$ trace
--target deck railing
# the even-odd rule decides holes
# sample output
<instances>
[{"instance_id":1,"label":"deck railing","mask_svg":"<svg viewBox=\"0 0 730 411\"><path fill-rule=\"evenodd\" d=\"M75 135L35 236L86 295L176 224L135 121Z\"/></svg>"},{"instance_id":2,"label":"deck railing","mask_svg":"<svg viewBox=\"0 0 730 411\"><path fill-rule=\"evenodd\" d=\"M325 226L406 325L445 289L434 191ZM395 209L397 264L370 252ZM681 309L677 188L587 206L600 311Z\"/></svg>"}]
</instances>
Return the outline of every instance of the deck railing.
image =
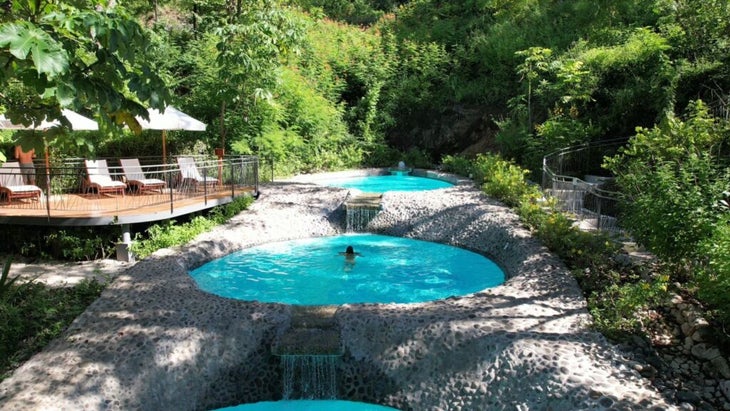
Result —
<instances>
[{"instance_id":1,"label":"deck railing","mask_svg":"<svg viewBox=\"0 0 730 411\"><path fill-rule=\"evenodd\" d=\"M614 232L621 232L618 220L618 207L619 193L610 189L612 178L606 175L601 166L604 157L615 154L619 148L625 144L626 139L617 139L590 143L562 149L546 155L543 159L543 166L542 187L547 195L557 198L562 209L574 213L579 220L582 228Z\"/></svg>"},{"instance_id":2,"label":"deck railing","mask_svg":"<svg viewBox=\"0 0 730 411\"><path fill-rule=\"evenodd\" d=\"M94 187L89 181L84 159L65 159L47 167L41 160L36 162L33 177L25 176L22 169L4 168L4 174L24 179L24 183L34 185L42 189L39 197L10 198L6 195L0 196L0 214L5 210L20 210L29 215L41 212L50 217L67 217L75 214L88 215L105 212L132 213L141 207L157 206L161 210L172 210L186 200L195 199L206 203L211 200L242 195L246 192L257 193L259 186L259 159L255 156L227 156L220 159L200 156L186 156L194 158L194 163L201 176L208 179L206 183L183 177L178 163L162 163L160 159L138 157L145 178L161 180L165 184L159 184L144 190L137 190L134 185L128 184L125 190L105 192ZM119 159L106 159L111 180L127 183L129 178L121 167Z\"/></svg>"}]
</instances>

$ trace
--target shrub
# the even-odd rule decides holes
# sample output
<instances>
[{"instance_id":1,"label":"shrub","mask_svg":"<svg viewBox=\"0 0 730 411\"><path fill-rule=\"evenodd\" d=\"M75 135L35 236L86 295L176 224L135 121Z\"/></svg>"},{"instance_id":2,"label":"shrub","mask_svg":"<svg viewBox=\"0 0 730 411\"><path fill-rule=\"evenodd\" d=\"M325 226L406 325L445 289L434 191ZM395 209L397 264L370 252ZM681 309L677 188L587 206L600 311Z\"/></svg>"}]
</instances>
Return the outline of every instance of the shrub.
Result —
<instances>
[{"instance_id":1,"label":"shrub","mask_svg":"<svg viewBox=\"0 0 730 411\"><path fill-rule=\"evenodd\" d=\"M713 206L719 194L727 188L727 171L722 168L722 150L729 138L719 125L709 114L706 106L700 101L690 106L689 118L684 122L670 114L662 125L649 129L639 129L628 145L619 155L606 160L606 165L617 177L616 181L625 197L622 203L622 221L636 240L658 256L668 261L680 264L698 257L699 243L710 236L719 216L717 209Z\"/></svg>"},{"instance_id":2,"label":"shrub","mask_svg":"<svg viewBox=\"0 0 730 411\"><path fill-rule=\"evenodd\" d=\"M697 279L699 286L699 298L709 304L715 317L726 325L730 325L730 214L725 214L723 218L715 228L714 233L700 245L701 254L706 256L705 263L700 271Z\"/></svg>"},{"instance_id":3,"label":"shrub","mask_svg":"<svg viewBox=\"0 0 730 411\"><path fill-rule=\"evenodd\" d=\"M472 177L472 162L468 159L464 157L458 156L447 155L442 158L442 169L447 172L452 173L466 177Z\"/></svg>"},{"instance_id":4,"label":"shrub","mask_svg":"<svg viewBox=\"0 0 730 411\"><path fill-rule=\"evenodd\" d=\"M499 155L491 154L480 154L475 161L475 165L473 169L474 178L475 182L482 182L482 188L487 194L499 199L510 206L517 206L523 201L534 201L542 197L539 188L529 183L526 177L530 171L521 168L512 162L502 159Z\"/></svg>"},{"instance_id":5,"label":"shrub","mask_svg":"<svg viewBox=\"0 0 730 411\"><path fill-rule=\"evenodd\" d=\"M146 231L146 237L139 232L136 236L131 248L133 253L139 258L145 258L157 250L184 244L192 240L198 235L228 220L249 206L253 200L251 196L237 197L229 204L213 208L206 217L201 215L193 217L189 222L177 225L175 220L168 220L162 223L150 226Z\"/></svg>"},{"instance_id":6,"label":"shrub","mask_svg":"<svg viewBox=\"0 0 730 411\"><path fill-rule=\"evenodd\" d=\"M102 292L104 285L95 280L82 282L71 288L51 288L39 283L27 283L13 285L13 291L0 298L0 380L5 378L10 370L29 358L62 333L72 321L92 303Z\"/></svg>"},{"instance_id":7,"label":"shrub","mask_svg":"<svg viewBox=\"0 0 730 411\"><path fill-rule=\"evenodd\" d=\"M613 338L624 338L626 333L640 333L645 312L657 306L665 298L669 276L662 275L647 279L639 273L625 267L617 267L614 257L619 252L619 246L606 233L585 232L578 229L570 217L556 208L556 200L543 198L540 190L526 180L528 172L518 166L495 155L479 155L471 166L472 171L483 183L482 187L485 193L515 207L522 220L541 240L545 245L560 257L573 272L587 298L590 311L594 318L594 326L606 335ZM449 158L446 163L465 169L469 168L463 161Z\"/></svg>"},{"instance_id":8,"label":"shrub","mask_svg":"<svg viewBox=\"0 0 730 411\"><path fill-rule=\"evenodd\" d=\"M431 168L433 164L428 154L423 150L412 148L402 154L402 159L408 167L423 168Z\"/></svg>"},{"instance_id":9,"label":"shrub","mask_svg":"<svg viewBox=\"0 0 730 411\"><path fill-rule=\"evenodd\" d=\"M84 260L91 260L99 258L105 258L110 255L111 243L107 241L104 237L97 235L91 230L78 229L73 231L61 230L49 233L46 239L50 255L56 257L61 257L65 260L71 260L75 261Z\"/></svg>"},{"instance_id":10,"label":"shrub","mask_svg":"<svg viewBox=\"0 0 730 411\"><path fill-rule=\"evenodd\" d=\"M626 338L627 334L640 334L643 330L643 315L647 310L657 306L666 298L668 276L661 276L652 280L610 284L603 289L593 292L589 298L589 309L593 317L595 327L608 337L619 340Z\"/></svg>"},{"instance_id":11,"label":"shrub","mask_svg":"<svg viewBox=\"0 0 730 411\"><path fill-rule=\"evenodd\" d=\"M13 285L18 279L18 277L9 278L9 273L12 261L12 259L8 258L5 263L3 267L2 273L0 273L0 301L8 298L9 294L14 291Z\"/></svg>"},{"instance_id":12,"label":"shrub","mask_svg":"<svg viewBox=\"0 0 730 411\"><path fill-rule=\"evenodd\" d=\"M4 226L5 233L14 240L0 243L0 250L9 254L19 254L26 257L43 258L78 261L105 258L111 254L119 237L119 227L108 226L96 227L70 227L60 230L56 227L39 227L29 230L27 226L15 225Z\"/></svg>"}]
</instances>

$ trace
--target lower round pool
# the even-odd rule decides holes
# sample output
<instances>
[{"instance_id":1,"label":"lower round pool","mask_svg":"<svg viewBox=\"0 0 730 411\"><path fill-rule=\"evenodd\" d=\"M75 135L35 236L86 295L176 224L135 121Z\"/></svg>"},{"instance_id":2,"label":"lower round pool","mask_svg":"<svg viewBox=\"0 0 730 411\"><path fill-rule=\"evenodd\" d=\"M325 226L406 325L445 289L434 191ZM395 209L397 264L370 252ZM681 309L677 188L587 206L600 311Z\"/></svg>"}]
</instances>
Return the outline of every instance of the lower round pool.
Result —
<instances>
[{"instance_id":1,"label":"lower round pool","mask_svg":"<svg viewBox=\"0 0 730 411\"><path fill-rule=\"evenodd\" d=\"M286 400L282 401L261 402L250 404L246 404L230 407L222 408L214 411L398 411L397 409L379 405L348 401L338 400Z\"/></svg>"},{"instance_id":2,"label":"lower round pool","mask_svg":"<svg viewBox=\"0 0 730 411\"><path fill-rule=\"evenodd\" d=\"M350 234L337 236L313 238L271 243L245 249L208 263L191 271L191 275L201 289L214 294L235 299L305 305L335 305L351 303L410 303L430 301L476 292L503 283L505 276L500 267L488 258L468 250L436 243L404 238L370 234ZM349 246L353 246L354 254L344 253Z\"/></svg>"},{"instance_id":3,"label":"lower round pool","mask_svg":"<svg viewBox=\"0 0 730 411\"><path fill-rule=\"evenodd\" d=\"M327 186L354 189L371 193L382 193L390 191L418 191L431 190L452 187L453 184L441 180L429 178L395 174L396 175L383 175L337 178L325 181L322 184Z\"/></svg>"}]
</instances>

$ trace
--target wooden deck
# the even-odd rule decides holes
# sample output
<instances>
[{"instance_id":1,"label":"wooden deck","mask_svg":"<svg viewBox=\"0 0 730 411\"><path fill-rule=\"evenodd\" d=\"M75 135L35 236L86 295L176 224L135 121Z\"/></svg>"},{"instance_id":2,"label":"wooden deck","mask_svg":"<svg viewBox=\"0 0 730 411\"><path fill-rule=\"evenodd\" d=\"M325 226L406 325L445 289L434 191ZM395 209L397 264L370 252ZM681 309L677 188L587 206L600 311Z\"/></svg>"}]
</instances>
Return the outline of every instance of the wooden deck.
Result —
<instances>
[{"instance_id":1,"label":"wooden deck","mask_svg":"<svg viewBox=\"0 0 730 411\"><path fill-rule=\"evenodd\" d=\"M123 195L113 194L69 194L44 196L40 199L15 199L9 202L4 198L0 200L0 224L24 224L58 226L79 226L120 225L163 220L207 209L231 202L234 198L255 193L255 186L226 186L208 187L206 192L201 188L194 192L165 189L160 192L127 193Z\"/></svg>"}]
</instances>

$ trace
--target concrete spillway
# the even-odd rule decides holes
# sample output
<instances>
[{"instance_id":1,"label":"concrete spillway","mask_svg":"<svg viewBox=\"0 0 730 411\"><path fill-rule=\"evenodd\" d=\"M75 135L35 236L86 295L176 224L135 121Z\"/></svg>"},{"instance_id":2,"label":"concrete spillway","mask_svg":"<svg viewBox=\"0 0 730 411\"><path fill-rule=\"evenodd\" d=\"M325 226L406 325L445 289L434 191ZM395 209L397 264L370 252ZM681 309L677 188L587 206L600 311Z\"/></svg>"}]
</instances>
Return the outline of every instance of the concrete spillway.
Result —
<instances>
[{"instance_id":1,"label":"concrete spillway","mask_svg":"<svg viewBox=\"0 0 730 411\"><path fill-rule=\"evenodd\" d=\"M382 194L362 193L354 196L345 202L346 216L346 224L347 232L357 232L364 231L369 223L381 210L381 204Z\"/></svg>"}]
</instances>

